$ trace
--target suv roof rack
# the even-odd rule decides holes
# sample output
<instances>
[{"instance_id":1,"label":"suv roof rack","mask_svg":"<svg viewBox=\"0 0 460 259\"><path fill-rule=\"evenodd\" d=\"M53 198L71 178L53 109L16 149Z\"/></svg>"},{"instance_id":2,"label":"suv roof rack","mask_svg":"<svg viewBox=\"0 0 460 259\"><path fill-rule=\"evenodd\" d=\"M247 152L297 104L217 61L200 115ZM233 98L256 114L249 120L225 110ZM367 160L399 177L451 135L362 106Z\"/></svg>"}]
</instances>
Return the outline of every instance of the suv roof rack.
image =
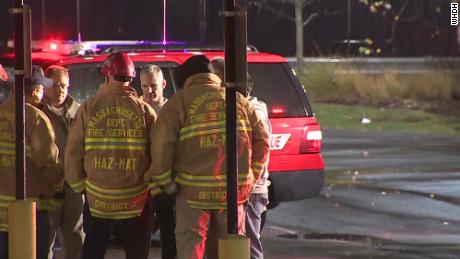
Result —
<instances>
[{"instance_id":1,"label":"suv roof rack","mask_svg":"<svg viewBox=\"0 0 460 259\"><path fill-rule=\"evenodd\" d=\"M66 56L86 56L104 53L110 53L118 51L123 52L157 52L174 51L183 52L216 51L221 51L225 48L221 45L215 45L192 42L172 41L162 42L164 41L144 41L134 40L94 41L81 41L81 42L69 40L38 40L32 42L32 48L34 52L47 52L54 53ZM247 52L259 52L257 48L252 45L247 45ZM9 47L13 47L13 42L9 41Z\"/></svg>"},{"instance_id":2,"label":"suv roof rack","mask_svg":"<svg viewBox=\"0 0 460 259\"><path fill-rule=\"evenodd\" d=\"M120 44L108 45L103 48L100 48L102 53L109 53L118 51L125 52L150 52L161 51L159 52L170 51L190 52L199 51L221 51L225 48L223 46L195 43L173 42L169 42L165 44L161 42L156 43L154 42L150 42L146 44L133 45L127 44ZM247 52L258 52L257 48L251 45L247 45Z\"/></svg>"}]
</instances>

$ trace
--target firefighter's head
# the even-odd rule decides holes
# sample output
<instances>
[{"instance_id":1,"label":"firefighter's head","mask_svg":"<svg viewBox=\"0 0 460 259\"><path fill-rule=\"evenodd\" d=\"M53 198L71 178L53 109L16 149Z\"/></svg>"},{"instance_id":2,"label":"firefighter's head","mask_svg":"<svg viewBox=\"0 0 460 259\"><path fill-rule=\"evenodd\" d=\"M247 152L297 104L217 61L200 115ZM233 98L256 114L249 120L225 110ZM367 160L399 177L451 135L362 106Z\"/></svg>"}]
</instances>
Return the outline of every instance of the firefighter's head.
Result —
<instances>
[{"instance_id":1,"label":"firefighter's head","mask_svg":"<svg viewBox=\"0 0 460 259\"><path fill-rule=\"evenodd\" d=\"M217 75L224 81L225 64L225 60L222 58L216 58L211 61L212 68L214 73ZM253 87L254 86L253 81L249 73L247 73L247 82L246 87L244 90L240 90L241 93L246 95L247 97L251 94Z\"/></svg>"},{"instance_id":2,"label":"firefighter's head","mask_svg":"<svg viewBox=\"0 0 460 259\"><path fill-rule=\"evenodd\" d=\"M225 60L222 58L216 58L211 61L212 68L213 66L214 73L220 77L222 81L224 81L225 65Z\"/></svg>"},{"instance_id":3,"label":"firefighter's head","mask_svg":"<svg viewBox=\"0 0 460 259\"><path fill-rule=\"evenodd\" d=\"M27 102L35 106L39 106L43 98L44 92L44 88L52 87L53 81L45 77L42 69L40 66L34 65L32 68L32 77L26 81L25 88L24 93L25 91L25 98Z\"/></svg>"},{"instance_id":4,"label":"firefighter's head","mask_svg":"<svg viewBox=\"0 0 460 259\"><path fill-rule=\"evenodd\" d=\"M181 65L179 66L175 69L175 80L179 88L183 87L186 80L190 77L196 74L203 73L212 73L210 62L210 61L206 56L202 55L196 55L191 57Z\"/></svg>"},{"instance_id":5,"label":"firefighter's head","mask_svg":"<svg viewBox=\"0 0 460 259\"><path fill-rule=\"evenodd\" d=\"M101 70L101 74L106 77L106 81L113 80L124 83L128 82L129 83L136 75L135 67L133 62L129 56L125 53L115 52L108 55L103 64Z\"/></svg>"}]
</instances>

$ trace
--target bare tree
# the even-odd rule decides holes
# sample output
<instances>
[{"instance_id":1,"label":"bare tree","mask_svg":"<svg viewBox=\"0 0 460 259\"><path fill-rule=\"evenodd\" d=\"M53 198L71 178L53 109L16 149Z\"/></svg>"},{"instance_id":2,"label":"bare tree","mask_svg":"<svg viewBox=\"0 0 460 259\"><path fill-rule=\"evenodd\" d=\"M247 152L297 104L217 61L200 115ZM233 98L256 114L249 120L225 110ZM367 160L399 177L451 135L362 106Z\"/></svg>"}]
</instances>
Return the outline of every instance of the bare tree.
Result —
<instances>
[{"instance_id":1,"label":"bare tree","mask_svg":"<svg viewBox=\"0 0 460 259\"><path fill-rule=\"evenodd\" d=\"M401 25L411 23L419 19L423 20L422 23L429 25L428 19L424 19L424 9L427 5L436 1L418 0L408 0L400 1L400 5L394 5L391 3L395 1L385 0L360 0L358 1L369 8L370 12L383 18L387 23L391 25L390 35L388 35L386 43L390 45L394 52L396 52L397 45L396 43L398 35L397 32ZM441 5L443 1L439 1L438 4Z\"/></svg>"},{"instance_id":2,"label":"bare tree","mask_svg":"<svg viewBox=\"0 0 460 259\"><path fill-rule=\"evenodd\" d=\"M347 52L351 53L351 43L359 44L359 53L363 55L380 55L384 54L403 55L417 55L417 53L446 53L444 49L448 49L453 33L452 27L445 26L445 18L449 13L450 2L459 0L342 0L333 1L320 0L248 0L248 4L265 12L272 13L275 19L284 19L295 24L296 32L296 56L298 64L302 63L304 51L304 29L310 25L315 27L321 19L321 24L327 24L322 17L329 16L346 12L348 2L347 31L347 41L348 45ZM353 31L353 33L365 39L361 40L351 41L351 17L356 17L355 23L362 22L366 19L373 23L378 23L379 28L375 31ZM364 23L362 28L370 29ZM429 48L436 45L436 48ZM353 11L353 16L349 15Z\"/></svg>"},{"instance_id":3,"label":"bare tree","mask_svg":"<svg viewBox=\"0 0 460 259\"><path fill-rule=\"evenodd\" d=\"M339 13L346 11L342 10L334 12L329 12L327 9L323 10L313 10L312 6L313 4L322 1L320 0L253 0L248 2L248 4L267 11L272 13L280 18L284 18L295 23L296 29L296 52L297 66L303 66L304 44L304 28L314 21L318 16L323 15L335 15ZM293 6L295 10L294 17L290 14L288 14L270 5L275 3L288 4ZM303 12L307 7L312 9L307 18L304 18Z\"/></svg>"}]
</instances>

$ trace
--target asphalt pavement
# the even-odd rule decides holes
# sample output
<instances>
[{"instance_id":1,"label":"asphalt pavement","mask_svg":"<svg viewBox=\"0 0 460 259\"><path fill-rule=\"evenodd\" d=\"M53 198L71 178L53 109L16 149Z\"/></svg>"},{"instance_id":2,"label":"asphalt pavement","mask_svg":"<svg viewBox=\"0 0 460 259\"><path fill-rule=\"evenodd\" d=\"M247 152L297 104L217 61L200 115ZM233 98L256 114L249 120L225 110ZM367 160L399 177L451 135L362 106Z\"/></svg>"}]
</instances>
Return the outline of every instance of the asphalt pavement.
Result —
<instances>
[{"instance_id":1,"label":"asphalt pavement","mask_svg":"<svg viewBox=\"0 0 460 259\"><path fill-rule=\"evenodd\" d=\"M268 222L264 234L267 244L274 241L284 245L268 246L266 254L272 258L460 258L460 138L456 137L421 134L411 134L387 132L370 132L350 130L325 130L323 153L327 166L326 176L326 185L319 197L293 202L284 203L269 212Z\"/></svg>"},{"instance_id":2,"label":"asphalt pavement","mask_svg":"<svg viewBox=\"0 0 460 259\"><path fill-rule=\"evenodd\" d=\"M348 258L356 259L365 258L431 258L447 259L460 258L460 137L384 132L367 132L363 131L327 129L323 131L324 137L323 155L327 165L326 174L326 184L321 194L315 198L283 203L268 212L267 222L262 235L266 259ZM106 258L124 258L124 252L118 247L111 247L107 252ZM161 258L159 244L153 243L150 258Z\"/></svg>"}]
</instances>

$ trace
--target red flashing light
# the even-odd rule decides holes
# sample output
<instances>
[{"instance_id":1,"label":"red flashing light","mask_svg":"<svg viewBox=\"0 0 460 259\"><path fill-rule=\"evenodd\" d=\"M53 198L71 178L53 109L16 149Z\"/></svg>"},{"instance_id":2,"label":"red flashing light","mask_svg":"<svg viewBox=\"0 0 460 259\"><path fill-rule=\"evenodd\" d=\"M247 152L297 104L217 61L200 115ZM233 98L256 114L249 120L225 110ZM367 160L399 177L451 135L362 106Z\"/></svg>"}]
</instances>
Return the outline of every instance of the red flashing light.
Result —
<instances>
[{"instance_id":1,"label":"red flashing light","mask_svg":"<svg viewBox=\"0 0 460 259\"><path fill-rule=\"evenodd\" d=\"M272 106L271 109L270 113L274 116L279 116L285 114L286 110L285 107L281 106Z\"/></svg>"},{"instance_id":2,"label":"red flashing light","mask_svg":"<svg viewBox=\"0 0 460 259\"><path fill-rule=\"evenodd\" d=\"M53 50L57 50L58 49L58 45L55 43L51 43L50 45L50 49Z\"/></svg>"}]
</instances>

